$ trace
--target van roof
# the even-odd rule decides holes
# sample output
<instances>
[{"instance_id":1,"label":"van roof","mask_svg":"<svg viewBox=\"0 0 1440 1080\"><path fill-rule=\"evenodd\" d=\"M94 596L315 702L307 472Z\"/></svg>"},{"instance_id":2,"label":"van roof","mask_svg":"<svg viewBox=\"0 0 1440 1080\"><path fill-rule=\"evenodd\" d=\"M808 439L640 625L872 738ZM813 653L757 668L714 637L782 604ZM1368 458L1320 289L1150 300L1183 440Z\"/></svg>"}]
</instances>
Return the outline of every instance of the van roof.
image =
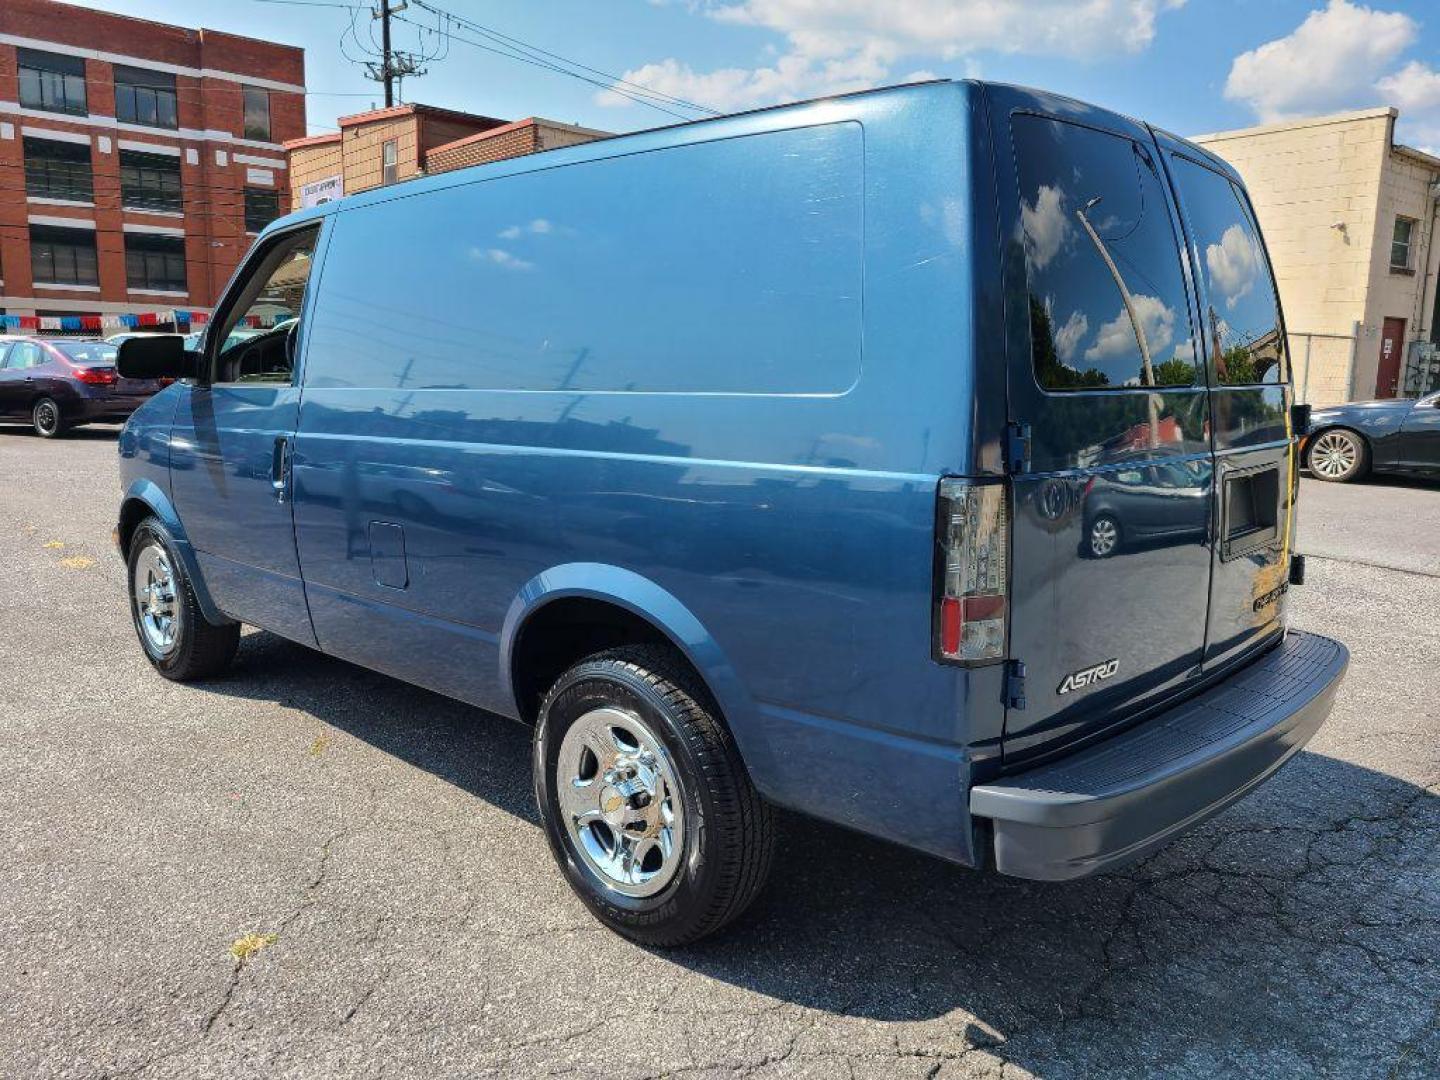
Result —
<instances>
[{"instance_id":1,"label":"van roof","mask_svg":"<svg viewBox=\"0 0 1440 1080\"><path fill-rule=\"evenodd\" d=\"M1240 178L1230 164L1202 146L1138 119L1068 96L1020 85L980 80L955 80L939 78L923 80L769 106L619 134L601 141L556 149L546 154L566 154L603 147L603 156L614 156L618 144L683 129L690 130L707 125L791 110L800 110L829 102L920 91L946 85L1003 89L1010 95L1030 100L1037 110L1050 111L1060 104L1068 111L1109 118L1150 131L1159 138L1206 162L1239 182ZM374 188L316 207L295 211L273 222L266 231L283 228L322 218L341 209L389 196L436 189L430 181L470 174L477 169L488 169L529 159L538 155L524 155L410 180L383 188Z\"/></svg>"}]
</instances>

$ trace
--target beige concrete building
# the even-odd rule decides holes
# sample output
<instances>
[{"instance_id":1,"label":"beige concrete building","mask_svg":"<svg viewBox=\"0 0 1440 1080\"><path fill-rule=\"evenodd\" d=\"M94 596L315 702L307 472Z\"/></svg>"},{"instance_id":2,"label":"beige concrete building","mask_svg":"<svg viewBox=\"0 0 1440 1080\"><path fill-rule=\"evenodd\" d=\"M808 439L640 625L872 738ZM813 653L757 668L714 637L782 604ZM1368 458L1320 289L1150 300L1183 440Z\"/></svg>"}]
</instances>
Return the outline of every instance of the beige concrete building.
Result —
<instances>
[{"instance_id":1,"label":"beige concrete building","mask_svg":"<svg viewBox=\"0 0 1440 1080\"><path fill-rule=\"evenodd\" d=\"M1192 137L1234 165L1247 184L1274 264L1289 333L1296 389L1302 399L1318 404L1418 392L1440 380L1435 344L1440 338L1436 283L1440 262L1440 245L1434 242L1440 183L1440 158L1394 143L1395 108L1378 108Z\"/></svg>"},{"instance_id":2,"label":"beige concrete building","mask_svg":"<svg viewBox=\"0 0 1440 1080\"><path fill-rule=\"evenodd\" d=\"M293 206L305 206L424 175L607 137L610 133L534 118L513 122L420 104L407 104L340 118L338 132L286 142Z\"/></svg>"}]
</instances>

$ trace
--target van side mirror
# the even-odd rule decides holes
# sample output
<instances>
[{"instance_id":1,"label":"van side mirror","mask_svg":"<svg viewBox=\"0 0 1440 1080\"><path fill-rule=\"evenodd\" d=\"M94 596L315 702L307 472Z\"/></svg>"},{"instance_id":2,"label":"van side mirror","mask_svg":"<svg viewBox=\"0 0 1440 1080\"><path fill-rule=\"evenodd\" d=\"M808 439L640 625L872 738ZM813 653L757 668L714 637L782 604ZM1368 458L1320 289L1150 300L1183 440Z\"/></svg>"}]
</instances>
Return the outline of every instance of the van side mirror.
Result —
<instances>
[{"instance_id":1,"label":"van side mirror","mask_svg":"<svg viewBox=\"0 0 1440 1080\"><path fill-rule=\"evenodd\" d=\"M176 335L147 335L127 339L119 345L116 366L121 377L134 379L181 378L194 377L198 371L200 354L185 350L183 337Z\"/></svg>"}]
</instances>

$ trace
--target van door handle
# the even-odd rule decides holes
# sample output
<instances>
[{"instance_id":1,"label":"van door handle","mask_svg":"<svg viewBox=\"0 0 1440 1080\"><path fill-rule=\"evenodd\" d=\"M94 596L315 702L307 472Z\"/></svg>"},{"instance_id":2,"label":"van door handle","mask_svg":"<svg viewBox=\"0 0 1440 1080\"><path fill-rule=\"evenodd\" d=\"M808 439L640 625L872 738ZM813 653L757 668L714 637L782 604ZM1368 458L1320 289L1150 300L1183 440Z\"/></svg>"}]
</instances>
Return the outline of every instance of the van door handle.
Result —
<instances>
[{"instance_id":1,"label":"van door handle","mask_svg":"<svg viewBox=\"0 0 1440 1080\"><path fill-rule=\"evenodd\" d=\"M286 503L290 470L289 440L287 436L276 436L274 444L272 460L271 487L278 503Z\"/></svg>"}]
</instances>

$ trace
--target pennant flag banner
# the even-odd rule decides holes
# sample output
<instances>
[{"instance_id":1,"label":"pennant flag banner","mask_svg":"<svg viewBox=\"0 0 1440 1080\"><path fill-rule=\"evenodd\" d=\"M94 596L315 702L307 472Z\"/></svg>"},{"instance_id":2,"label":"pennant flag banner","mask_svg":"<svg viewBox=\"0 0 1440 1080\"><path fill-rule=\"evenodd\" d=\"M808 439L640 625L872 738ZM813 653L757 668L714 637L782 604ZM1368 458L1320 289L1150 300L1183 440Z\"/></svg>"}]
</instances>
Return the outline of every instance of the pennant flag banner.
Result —
<instances>
[{"instance_id":1,"label":"pennant flag banner","mask_svg":"<svg viewBox=\"0 0 1440 1080\"><path fill-rule=\"evenodd\" d=\"M27 316L7 314L0 315L0 333L16 332L52 331L57 332L116 331L172 325L179 331L202 327L209 322L210 316L207 312L179 309L169 311L75 316ZM245 324L255 327L273 326L279 319L248 316Z\"/></svg>"}]
</instances>

